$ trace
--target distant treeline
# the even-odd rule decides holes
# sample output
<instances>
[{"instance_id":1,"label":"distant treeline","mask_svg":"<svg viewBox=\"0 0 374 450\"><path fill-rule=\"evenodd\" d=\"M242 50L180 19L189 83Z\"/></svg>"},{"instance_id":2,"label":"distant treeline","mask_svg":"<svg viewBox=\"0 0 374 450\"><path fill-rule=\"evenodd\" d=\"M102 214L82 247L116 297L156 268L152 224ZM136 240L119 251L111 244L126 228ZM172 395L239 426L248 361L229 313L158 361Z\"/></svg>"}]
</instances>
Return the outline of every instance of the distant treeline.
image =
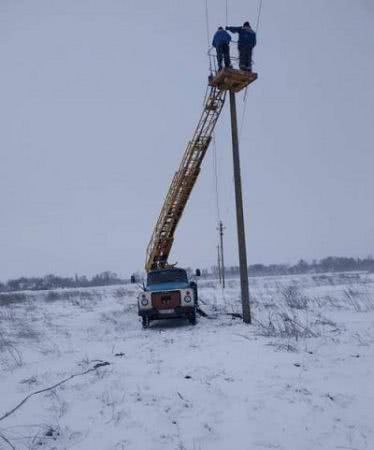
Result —
<instances>
[{"instance_id":1,"label":"distant treeline","mask_svg":"<svg viewBox=\"0 0 374 450\"><path fill-rule=\"evenodd\" d=\"M312 262L308 262L302 259L295 265L283 264L269 264L271 265L255 264L248 267L250 276L283 275L314 273L336 272L355 271L363 271L374 272L374 261L373 257L363 258L337 257L328 257L320 260L313 260ZM225 269L227 276L239 274L239 267L227 267ZM218 273L217 266L213 269Z\"/></svg>"},{"instance_id":2,"label":"distant treeline","mask_svg":"<svg viewBox=\"0 0 374 450\"><path fill-rule=\"evenodd\" d=\"M374 261L373 257L363 258L335 257L328 257L323 259L310 262L300 259L296 265L282 264L272 264L268 265L260 264L256 264L249 266L249 276L285 275L314 273L356 271L366 271L374 273ZM75 288L105 286L130 283L128 279L122 279L115 273L106 271L89 278L85 276L65 277L61 277L54 275L47 275L43 277L34 277L30 278L24 277L10 280L5 283L0 283L0 292L7 292L27 290L46 290L60 288ZM213 277L218 278L218 270L216 265L210 269L202 269L201 274L203 278L209 278ZM227 277L235 277L239 275L239 266L226 266L225 271ZM191 274L194 272L189 268L186 270Z\"/></svg>"},{"instance_id":3,"label":"distant treeline","mask_svg":"<svg viewBox=\"0 0 374 450\"><path fill-rule=\"evenodd\" d=\"M62 277L51 274L49 274L43 277L33 277L29 278L25 277L9 280L5 283L0 283L0 292L6 292L28 290L46 290L60 288L65 288L92 287L122 284L128 282L128 280L120 279L117 274L109 271L107 271L96 275L89 279L88 277L75 275L75 277Z\"/></svg>"}]
</instances>

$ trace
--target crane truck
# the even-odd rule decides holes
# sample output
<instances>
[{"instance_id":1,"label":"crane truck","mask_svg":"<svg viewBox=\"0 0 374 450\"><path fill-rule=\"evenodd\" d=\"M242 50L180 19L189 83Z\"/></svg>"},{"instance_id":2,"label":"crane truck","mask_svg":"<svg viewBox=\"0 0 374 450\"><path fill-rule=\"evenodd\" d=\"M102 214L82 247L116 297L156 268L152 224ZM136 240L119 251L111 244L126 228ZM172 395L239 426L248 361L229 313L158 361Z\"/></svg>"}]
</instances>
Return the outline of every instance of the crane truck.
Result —
<instances>
[{"instance_id":1,"label":"crane truck","mask_svg":"<svg viewBox=\"0 0 374 450\"><path fill-rule=\"evenodd\" d=\"M138 297L138 313L142 320L143 327L147 328L152 320L171 318L187 318L191 324L196 324L196 314L198 310L198 291L196 281L189 280L186 270L169 264L168 259L173 243L176 229L201 169L201 165L212 138L215 126L223 108L227 91L238 92L247 86L257 78L257 74L240 70L226 68L210 75L208 86L205 97L203 111L192 138L188 144L179 167L173 178L170 186L147 249L145 267L147 278L142 290ZM195 276L200 276L200 270L196 270ZM137 281L132 276L132 282Z\"/></svg>"}]
</instances>

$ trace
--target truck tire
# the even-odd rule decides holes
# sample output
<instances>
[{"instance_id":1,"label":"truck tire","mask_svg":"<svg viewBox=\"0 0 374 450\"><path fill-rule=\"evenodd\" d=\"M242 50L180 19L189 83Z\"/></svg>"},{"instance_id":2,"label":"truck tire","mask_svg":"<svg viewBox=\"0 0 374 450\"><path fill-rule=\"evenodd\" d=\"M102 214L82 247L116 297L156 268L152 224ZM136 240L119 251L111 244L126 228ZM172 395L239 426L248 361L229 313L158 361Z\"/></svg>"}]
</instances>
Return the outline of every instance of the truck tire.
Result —
<instances>
[{"instance_id":1,"label":"truck tire","mask_svg":"<svg viewBox=\"0 0 374 450\"><path fill-rule=\"evenodd\" d=\"M194 309L192 313L190 313L189 317L188 315L188 319L191 325L196 325L196 310Z\"/></svg>"},{"instance_id":2,"label":"truck tire","mask_svg":"<svg viewBox=\"0 0 374 450\"><path fill-rule=\"evenodd\" d=\"M193 290L195 295L194 296L194 300L195 306L198 306L198 290L197 283L195 282L190 282L190 286L192 290Z\"/></svg>"},{"instance_id":3,"label":"truck tire","mask_svg":"<svg viewBox=\"0 0 374 450\"><path fill-rule=\"evenodd\" d=\"M142 323L143 329L145 329L149 328L150 322L150 320L148 316L143 316L142 319Z\"/></svg>"}]
</instances>

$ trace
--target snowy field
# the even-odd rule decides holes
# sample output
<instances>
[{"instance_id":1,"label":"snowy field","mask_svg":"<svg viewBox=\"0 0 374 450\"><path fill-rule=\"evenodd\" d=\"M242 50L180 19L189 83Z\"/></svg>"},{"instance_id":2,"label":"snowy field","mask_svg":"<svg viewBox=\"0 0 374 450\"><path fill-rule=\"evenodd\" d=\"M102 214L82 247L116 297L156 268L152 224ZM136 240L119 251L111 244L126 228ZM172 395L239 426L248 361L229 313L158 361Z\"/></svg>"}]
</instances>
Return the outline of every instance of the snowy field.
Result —
<instances>
[{"instance_id":1,"label":"snowy field","mask_svg":"<svg viewBox=\"0 0 374 450\"><path fill-rule=\"evenodd\" d=\"M201 306L210 317L200 318L196 327L179 321L153 322L150 329L142 330L137 314L135 286L6 294L0 295L0 449L169 450L252 450L272 449L293 450L374 449L374 275L359 273L250 278L254 326L244 325L233 313L240 313L239 280L230 280L224 294L214 281L200 281Z\"/></svg>"}]
</instances>

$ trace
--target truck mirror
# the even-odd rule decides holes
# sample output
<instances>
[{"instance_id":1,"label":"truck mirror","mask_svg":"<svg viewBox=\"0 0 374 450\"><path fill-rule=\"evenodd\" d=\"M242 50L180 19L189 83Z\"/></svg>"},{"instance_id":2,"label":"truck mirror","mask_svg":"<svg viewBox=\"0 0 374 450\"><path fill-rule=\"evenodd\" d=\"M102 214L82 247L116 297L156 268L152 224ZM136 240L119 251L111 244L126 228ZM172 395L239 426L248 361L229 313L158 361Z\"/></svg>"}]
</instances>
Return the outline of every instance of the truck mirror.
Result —
<instances>
[{"instance_id":1,"label":"truck mirror","mask_svg":"<svg viewBox=\"0 0 374 450\"><path fill-rule=\"evenodd\" d=\"M130 281L132 284L136 283L136 279L135 275L131 275Z\"/></svg>"},{"instance_id":2,"label":"truck mirror","mask_svg":"<svg viewBox=\"0 0 374 450\"><path fill-rule=\"evenodd\" d=\"M201 276L201 272L200 269L196 269L195 274L198 278L199 277Z\"/></svg>"}]
</instances>

